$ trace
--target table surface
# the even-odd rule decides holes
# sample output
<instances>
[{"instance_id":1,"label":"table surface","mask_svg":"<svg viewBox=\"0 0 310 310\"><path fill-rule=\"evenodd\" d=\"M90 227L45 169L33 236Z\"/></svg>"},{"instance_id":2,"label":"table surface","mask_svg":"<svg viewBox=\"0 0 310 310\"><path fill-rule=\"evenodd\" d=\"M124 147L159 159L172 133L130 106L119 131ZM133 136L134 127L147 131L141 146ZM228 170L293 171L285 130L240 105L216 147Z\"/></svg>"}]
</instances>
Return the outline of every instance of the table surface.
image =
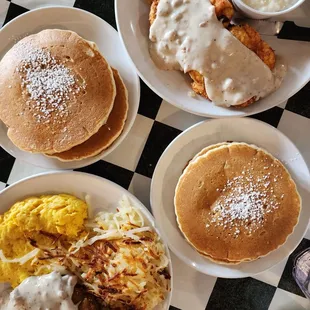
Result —
<instances>
[{"instance_id":1,"label":"table surface","mask_svg":"<svg viewBox=\"0 0 310 310\"><path fill-rule=\"evenodd\" d=\"M233 280L229 279L216 278L201 274L181 262L176 256L172 254L174 274L174 288L171 309L196 310L206 309L235 310L249 309L254 310L271 309L269 310L284 309L289 310L310 309L310 304L296 284L292 276L292 269L294 258L297 253L310 246L310 230L298 247L290 257L270 270L252 278L246 278ZM158 159L170 142L184 130L190 126L205 119L202 117L193 115L180 110L165 102L153 92L141 81L141 95L139 111L132 130L120 146L103 160L78 170L98 175L111 180L126 188L143 202L150 209L149 197L151 180ZM296 145L310 167L310 82L301 91L284 103L265 112L252 116L276 127L291 139ZM116 28L113 0L11 0L0 0L0 26L28 10L47 5L62 5L73 6L87 10L99 16ZM15 159L0 148L0 190L21 179L47 170L33 166ZM290 17L306 17L305 12L310 15L310 0L306 0L305 6L295 11ZM308 208L306 201L304 206Z\"/></svg>"}]
</instances>

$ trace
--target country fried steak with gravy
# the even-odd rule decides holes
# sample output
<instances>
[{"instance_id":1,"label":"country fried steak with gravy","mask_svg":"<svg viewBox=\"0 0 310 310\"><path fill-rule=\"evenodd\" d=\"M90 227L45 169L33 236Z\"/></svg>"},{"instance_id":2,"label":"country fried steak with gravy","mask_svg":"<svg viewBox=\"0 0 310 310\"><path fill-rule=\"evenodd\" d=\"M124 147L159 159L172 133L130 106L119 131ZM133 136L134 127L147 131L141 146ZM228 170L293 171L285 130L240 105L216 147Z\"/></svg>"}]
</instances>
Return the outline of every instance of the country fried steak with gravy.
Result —
<instances>
[{"instance_id":1,"label":"country fried steak with gravy","mask_svg":"<svg viewBox=\"0 0 310 310\"><path fill-rule=\"evenodd\" d=\"M247 24L239 25L232 25L230 22L234 14L234 9L231 3L227 0L210 0L210 2L215 8L215 12L217 17L230 32L235 37L245 46L256 54L271 70L275 68L276 57L274 52L270 46L266 42L261 39L260 35L257 31ZM204 76L196 70L192 70L188 72L192 80L193 80L191 84L193 91L197 94L207 99L210 99L204 81ZM151 1L151 7L149 15L149 19L150 25L152 25L157 15L157 10L160 0ZM255 96L241 104L233 106L240 108L247 107L259 99Z\"/></svg>"}]
</instances>

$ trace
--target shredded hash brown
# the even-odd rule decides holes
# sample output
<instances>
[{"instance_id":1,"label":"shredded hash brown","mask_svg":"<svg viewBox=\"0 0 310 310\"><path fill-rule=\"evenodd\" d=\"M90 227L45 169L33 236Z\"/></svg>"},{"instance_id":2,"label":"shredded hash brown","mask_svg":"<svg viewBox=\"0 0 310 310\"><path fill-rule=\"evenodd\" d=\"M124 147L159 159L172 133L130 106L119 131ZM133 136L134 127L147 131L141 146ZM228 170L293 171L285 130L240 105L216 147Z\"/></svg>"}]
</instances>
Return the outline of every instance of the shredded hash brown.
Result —
<instances>
[{"instance_id":1,"label":"shredded hash brown","mask_svg":"<svg viewBox=\"0 0 310 310\"><path fill-rule=\"evenodd\" d=\"M48 261L51 268L57 266L69 271L77 276L88 291L101 299L103 307L111 309L149 310L153 309L165 299L167 294L170 290L170 275L168 269L169 260L166 255L166 250L158 235L153 228L145 225L143 217L137 209L131 205L127 197L124 196L116 213L102 212L98 214L94 220L90 221L85 225L86 229L79 240L69 247L62 242L61 235L48 234L53 241L54 247L47 247L32 239L31 244L41 251L36 259Z\"/></svg>"}]
</instances>

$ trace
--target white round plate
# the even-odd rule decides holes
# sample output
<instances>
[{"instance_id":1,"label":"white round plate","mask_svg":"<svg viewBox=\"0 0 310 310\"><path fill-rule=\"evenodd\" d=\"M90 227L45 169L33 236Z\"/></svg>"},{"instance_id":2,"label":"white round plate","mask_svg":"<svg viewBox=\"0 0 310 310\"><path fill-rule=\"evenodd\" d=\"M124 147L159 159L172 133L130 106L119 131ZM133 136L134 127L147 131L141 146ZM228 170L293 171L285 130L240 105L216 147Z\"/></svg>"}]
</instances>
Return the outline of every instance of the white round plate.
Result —
<instances>
[{"instance_id":1,"label":"white round plate","mask_svg":"<svg viewBox=\"0 0 310 310\"><path fill-rule=\"evenodd\" d=\"M84 200L86 195L90 195L89 208L89 214L95 214L103 210L111 212L115 212L119 202L124 195L128 197L130 201L135 207L139 209L145 220L146 224L154 228L160 237L161 235L155 225L154 218L148 210L136 197L120 186L106 179L93 175L80 172L68 172L54 172L42 174L27 178L13 184L7 188L0 192L0 215L5 212L16 202L30 196L48 194L54 194L65 193L73 195ZM171 290L164 302L160 307L155 310L168 310L171 301L172 289L172 279L171 281ZM169 260L169 272L172 277L171 257L167 245L165 244L167 256Z\"/></svg>"},{"instance_id":2,"label":"white round plate","mask_svg":"<svg viewBox=\"0 0 310 310\"><path fill-rule=\"evenodd\" d=\"M287 257L297 246L305 234L310 216L310 208L305 204L301 211L299 221L294 231L288 238L285 244L268 255L255 261L236 265L222 265L214 263L200 255L185 239L178 227L174 210L174 198L175 188L185 166L200 150L209 145L221 142L229 141L244 142L256 145L268 151L284 163L296 183L303 201L307 203L310 199L310 176L306 163L293 143L277 129L263 122L248 118L240 119L224 119L201 122L191 127L176 138L168 147L159 160L154 173L151 186L151 203L153 213L159 227L171 250L184 262L203 273L218 277L231 278L238 278L250 276L265 271Z\"/></svg>"},{"instance_id":3,"label":"white round plate","mask_svg":"<svg viewBox=\"0 0 310 310\"><path fill-rule=\"evenodd\" d=\"M96 43L99 49L112 67L116 68L120 73L127 87L129 96L129 107L127 120L123 132L115 142L105 151L91 158L79 161L67 162L62 162L57 159L47 157L41 154L32 154L18 149L8 138L6 134L7 130L4 124L0 120L0 143L3 148L13 156L34 165L50 169L75 169L89 165L101 159L113 151L124 139L133 125L137 112L139 104L140 92L140 83L134 67L127 55L125 50L122 45L116 30L106 22L93 14L80 9L65 7L47 7L34 10L21 15L10 22L0 30L0 42L2 42L0 49L0 59L18 41L26 36L48 28L52 29L56 28L70 30L77 33L85 39ZM7 42L6 46L2 43Z\"/></svg>"},{"instance_id":4,"label":"white round plate","mask_svg":"<svg viewBox=\"0 0 310 310\"><path fill-rule=\"evenodd\" d=\"M181 72L173 71L164 71L157 68L150 57L148 47L149 41L148 37L149 27L148 15L149 11L149 5L146 0L131 0L128 6L128 0L115 0L116 17L118 29L125 47L130 57L135 65L140 76L151 89L168 102L183 110L199 115L215 118L232 117L240 117L257 113L271 108L284 102L302 88L310 79L310 44L307 42L301 42L289 40L281 40L271 36L262 36L265 41L268 42L278 55L283 57L288 66L288 71L284 81L280 88L274 93L254 104L244 109L239 109L218 107L209 101L199 96L192 98L187 93L191 91L190 82L190 78Z\"/></svg>"}]
</instances>

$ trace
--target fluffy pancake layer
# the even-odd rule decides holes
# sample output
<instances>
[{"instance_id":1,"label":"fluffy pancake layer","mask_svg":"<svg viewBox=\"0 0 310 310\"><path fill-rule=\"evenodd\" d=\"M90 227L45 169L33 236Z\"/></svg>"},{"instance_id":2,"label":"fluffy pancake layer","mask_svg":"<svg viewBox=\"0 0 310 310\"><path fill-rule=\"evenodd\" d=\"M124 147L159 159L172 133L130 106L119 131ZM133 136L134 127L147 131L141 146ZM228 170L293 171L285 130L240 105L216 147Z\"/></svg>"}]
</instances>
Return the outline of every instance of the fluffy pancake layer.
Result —
<instances>
[{"instance_id":1,"label":"fluffy pancake layer","mask_svg":"<svg viewBox=\"0 0 310 310\"><path fill-rule=\"evenodd\" d=\"M109 65L93 43L89 43L74 32L54 29L49 29L27 37L21 40L10 49L0 62L0 118L8 128L8 136L17 147L27 151L39 153L52 153L65 151L84 142L98 131L107 120L113 106L116 90L112 71Z\"/></svg>"},{"instance_id":2,"label":"fluffy pancake layer","mask_svg":"<svg viewBox=\"0 0 310 310\"><path fill-rule=\"evenodd\" d=\"M201 254L217 262L235 264L245 261L251 261L265 255L274 250L284 243L293 230L298 221L301 205L301 201L294 182L281 162L263 150L243 143L222 143L202 150L188 165L180 178L175 191L175 210L179 227L189 243Z\"/></svg>"},{"instance_id":3,"label":"fluffy pancake layer","mask_svg":"<svg viewBox=\"0 0 310 310\"><path fill-rule=\"evenodd\" d=\"M127 116L128 106L128 95L126 87L122 79L117 70L112 69L115 82L116 86L116 95L114 103L113 108L106 123L101 127L97 133L92 136L86 141L80 145L76 146L69 150L61 153L56 153L49 156L55 157L62 161L66 161L79 160L91 157L96 155L106 149L118 138L122 131L124 127Z\"/></svg>"}]
</instances>

